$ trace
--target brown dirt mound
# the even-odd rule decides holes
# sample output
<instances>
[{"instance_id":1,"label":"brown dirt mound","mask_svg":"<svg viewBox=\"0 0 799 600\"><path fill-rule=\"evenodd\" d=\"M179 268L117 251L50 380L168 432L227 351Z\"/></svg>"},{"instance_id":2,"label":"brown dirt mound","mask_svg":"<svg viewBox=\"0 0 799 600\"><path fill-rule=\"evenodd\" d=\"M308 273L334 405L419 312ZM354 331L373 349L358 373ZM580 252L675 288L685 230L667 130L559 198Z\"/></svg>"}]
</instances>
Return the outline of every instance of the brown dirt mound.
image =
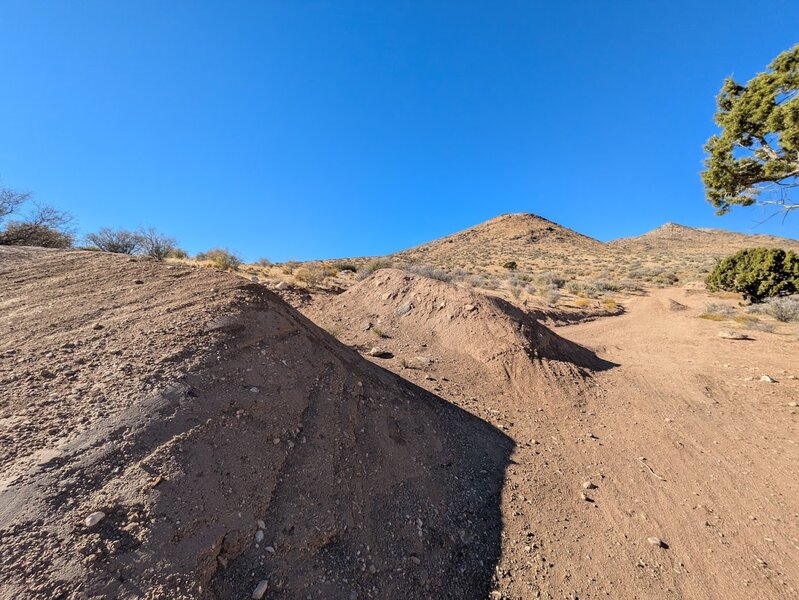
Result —
<instances>
[{"instance_id":1,"label":"brown dirt mound","mask_svg":"<svg viewBox=\"0 0 799 600\"><path fill-rule=\"evenodd\" d=\"M361 358L263 288L223 273L96 253L0 248L0 323L7 334L0 339L0 423L3 445L0 497L0 598L249 598L259 581L268 581L268 598L486 598L500 546L499 493L512 444L499 430ZM85 519L98 510L106 516L89 526Z\"/></svg>"},{"instance_id":2,"label":"brown dirt mound","mask_svg":"<svg viewBox=\"0 0 799 600\"><path fill-rule=\"evenodd\" d=\"M589 370L599 370L611 366L586 349L562 338L536 320L534 316L501 299L480 294L443 282L394 269L383 269L333 299L317 306L313 319L346 336L343 340L367 353L373 347L384 350L384 354L410 368L443 361L450 365L448 372L457 367L479 379L488 375L504 387L511 386L529 397L552 383L581 377Z\"/></svg>"}]
</instances>

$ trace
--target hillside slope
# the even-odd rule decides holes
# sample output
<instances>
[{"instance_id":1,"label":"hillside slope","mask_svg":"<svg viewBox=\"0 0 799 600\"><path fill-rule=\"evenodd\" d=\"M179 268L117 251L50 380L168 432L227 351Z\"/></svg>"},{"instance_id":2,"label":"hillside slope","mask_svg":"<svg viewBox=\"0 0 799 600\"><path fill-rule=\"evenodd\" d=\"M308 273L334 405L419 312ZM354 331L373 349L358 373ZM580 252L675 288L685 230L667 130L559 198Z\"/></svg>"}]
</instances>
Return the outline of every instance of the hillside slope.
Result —
<instances>
[{"instance_id":1,"label":"hillside slope","mask_svg":"<svg viewBox=\"0 0 799 600\"><path fill-rule=\"evenodd\" d=\"M544 261L558 261L573 252L601 253L604 243L566 228L539 216L527 213L502 215L460 232L390 255L392 258L449 268L463 268L467 270L478 268L496 269L509 261L515 261L521 269L540 264Z\"/></svg>"},{"instance_id":2,"label":"hillside slope","mask_svg":"<svg viewBox=\"0 0 799 600\"><path fill-rule=\"evenodd\" d=\"M482 598L487 595L500 547L500 491L512 442L499 430L361 358L263 288L232 275L100 253L0 247L0 423L3 445L0 503L0 598L247 598L264 581L270 598Z\"/></svg>"}]
</instances>

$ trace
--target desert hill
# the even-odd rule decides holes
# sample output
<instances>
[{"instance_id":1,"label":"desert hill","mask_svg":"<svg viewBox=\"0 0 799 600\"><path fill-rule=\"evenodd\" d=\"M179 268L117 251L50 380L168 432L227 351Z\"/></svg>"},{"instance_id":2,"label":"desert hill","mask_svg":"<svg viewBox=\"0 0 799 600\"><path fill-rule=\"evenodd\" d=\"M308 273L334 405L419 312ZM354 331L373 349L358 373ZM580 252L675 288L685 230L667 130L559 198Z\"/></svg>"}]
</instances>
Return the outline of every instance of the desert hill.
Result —
<instances>
[{"instance_id":1,"label":"desert hill","mask_svg":"<svg viewBox=\"0 0 799 600\"><path fill-rule=\"evenodd\" d=\"M716 228L696 228L674 223L667 223L639 236L628 238L621 238L611 241L608 245L628 250L664 251L694 253L732 253L746 247L761 247L791 249L799 249L799 240L763 234L747 234Z\"/></svg>"},{"instance_id":2,"label":"desert hill","mask_svg":"<svg viewBox=\"0 0 799 600\"><path fill-rule=\"evenodd\" d=\"M366 361L306 319L266 289L230 274L103 253L0 247L0 425L3 444L0 507L1 565L0 598L249 598L263 581L270 598L331 598L486 597L500 549L499 493L512 444L504 433L434 395Z\"/></svg>"},{"instance_id":3,"label":"desert hill","mask_svg":"<svg viewBox=\"0 0 799 600\"><path fill-rule=\"evenodd\" d=\"M544 261L558 261L573 252L593 253L601 252L603 244L597 240L583 235L534 214L519 213L502 215L457 233L390 255L394 259L437 266L450 269L461 268L469 270L498 268L508 261L515 261L521 269Z\"/></svg>"},{"instance_id":4,"label":"desert hill","mask_svg":"<svg viewBox=\"0 0 799 600\"><path fill-rule=\"evenodd\" d=\"M385 256L266 265L247 265L245 272L267 282L283 281L305 287L343 291L377 268L393 267L444 280L458 282L486 293L502 297L515 303L528 301L541 307L554 304L574 308L574 302L601 299L606 291L637 290L643 287L702 282L719 259L747 247L774 247L799 250L799 240L759 234L750 235L720 229L698 228L668 223L640 236L601 242L533 214L520 213L503 215L460 232Z\"/></svg>"}]
</instances>

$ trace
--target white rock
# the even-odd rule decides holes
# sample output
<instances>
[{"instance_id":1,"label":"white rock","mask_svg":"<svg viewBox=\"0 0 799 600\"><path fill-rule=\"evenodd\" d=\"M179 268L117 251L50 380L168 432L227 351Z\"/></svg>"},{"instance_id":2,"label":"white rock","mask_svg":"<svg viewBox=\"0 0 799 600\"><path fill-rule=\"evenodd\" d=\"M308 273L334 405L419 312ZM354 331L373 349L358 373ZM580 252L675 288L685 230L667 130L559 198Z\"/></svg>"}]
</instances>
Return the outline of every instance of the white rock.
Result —
<instances>
[{"instance_id":1,"label":"white rock","mask_svg":"<svg viewBox=\"0 0 799 600\"><path fill-rule=\"evenodd\" d=\"M258 528L261 529L265 529L265 522L262 520L258 520L257 523Z\"/></svg>"},{"instance_id":2,"label":"white rock","mask_svg":"<svg viewBox=\"0 0 799 600\"><path fill-rule=\"evenodd\" d=\"M267 590L268 586L268 580L261 580L257 585L252 594L252 600L261 600L264 596Z\"/></svg>"},{"instance_id":3,"label":"white rock","mask_svg":"<svg viewBox=\"0 0 799 600\"><path fill-rule=\"evenodd\" d=\"M95 525L101 521L107 515L101 511L96 511L85 518L84 523L87 527L91 527Z\"/></svg>"},{"instance_id":4,"label":"white rock","mask_svg":"<svg viewBox=\"0 0 799 600\"><path fill-rule=\"evenodd\" d=\"M256 533L255 535L255 539L256 543L259 543L263 541L264 537L264 533L263 531L259 529Z\"/></svg>"},{"instance_id":5,"label":"white rock","mask_svg":"<svg viewBox=\"0 0 799 600\"><path fill-rule=\"evenodd\" d=\"M763 375L760 377L760 381L770 383L776 383L776 380L767 375Z\"/></svg>"}]
</instances>

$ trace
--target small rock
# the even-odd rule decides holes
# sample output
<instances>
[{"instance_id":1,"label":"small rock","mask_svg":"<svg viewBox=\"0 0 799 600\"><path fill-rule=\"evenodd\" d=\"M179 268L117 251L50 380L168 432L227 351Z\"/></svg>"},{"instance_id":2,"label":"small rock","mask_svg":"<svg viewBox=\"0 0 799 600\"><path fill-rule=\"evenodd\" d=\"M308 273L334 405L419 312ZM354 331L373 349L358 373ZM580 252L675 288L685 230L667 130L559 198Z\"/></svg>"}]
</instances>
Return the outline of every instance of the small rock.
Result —
<instances>
[{"instance_id":1,"label":"small rock","mask_svg":"<svg viewBox=\"0 0 799 600\"><path fill-rule=\"evenodd\" d=\"M256 531L255 538L256 543L260 543L263 541L264 537L264 532L260 529Z\"/></svg>"},{"instance_id":2,"label":"small rock","mask_svg":"<svg viewBox=\"0 0 799 600\"><path fill-rule=\"evenodd\" d=\"M133 281L134 284L139 285L143 284L144 282L143 280L137 279Z\"/></svg>"},{"instance_id":3,"label":"small rock","mask_svg":"<svg viewBox=\"0 0 799 600\"><path fill-rule=\"evenodd\" d=\"M586 490L592 490L598 488L595 484L590 481L586 481L582 483L582 488Z\"/></svg>"},{"instance_id":4,"label":"small rock","mask_svg":"<svg viewBox=\"0 0 799 600\"><path fill-rule=\"evenodd\" d=\"M287 284L283 281L281 281L276 284L274 289L279 290L284 290L287 286Z\"/></svg>"},{"instance_id":5,"label":"small rock","mask_svg":"<svg viewBox=\"0 0 799 600\"><path fill-rule=\"evenodd\" d=\"M276 551L274 547L272 546L269 546L265 547L265 550L271 554L275 554Z\"/></svg>"},{"instance_id":6,"label":"small rock","mask_svg":"<svg viewBox=\"0 0 799 600\"><path fill-rule=\"evenodd\" d=\"M789 402L788 405L790 407L795 407L799 406L799 404L796 403L798 402Z\"/></svg>"},{"instance_id":7,"label":"small rock","mask_svg":"<svg viewBox=\"0 0 799 600\"><path fill-rule=\"evenodd\" d=\"M261 600L264 596L267 590L268 586L268 580L261 580L257 585L252 594L252 600Z\"/></svg>"},{"instance_id":8,"label":"small rock","mask_svg":"<svg viewBox=\"0 0 799 600\"><path fill-rule=\"evenodd\" d=\"M390 358L394 355L389 351L380 347L374 347L369 350L368 355L373 357L382 358Z\"/></svg>"},{"instance_id":9,"label":"small rock","mask_svg":"<svg viewBox=\"0 0 799 600\"><path fill-rule=\"evenodd\" d=\"M255 386L251 387L250 387L249 391L252 393L257 393L259 392L259 388Z\"/></svg>"},{"instance_id":10,"label":"small rock","mask_svg":"<svg viewBox=\"0 0 799 600\"><path fill-rule=\"evenodd\" d=\"M265 522L262 520L258 520L257 523L258 528L261 529L265 529Z\"/></svg>"},{"instance_id":11,"label":"small rock","mask_svg":"<svg viewBox=\"0 0 799 600\"><path fill-rule=\"evenodd\" d=\"M402 316L407 314L412 310L414 306L410 303L406 303L397 308L396 313L397 315Z\"/></svg>"},{"instance_id":12,"label":"small rock","mask_svg":"<svg viewBox=\"0 0 799 600\"><path fill-rule=\"evenodd\" d=\"M760 377L760 381L768 383L776 383L776 380L771 377L767 375L763 375Z\"/></svg>"},{"instance_id":13,"label":"small rock","mask_svg":"<svg viewBox=\"0 0 799 600\"><path fill-rule=\"evenodd\" d=\"M476 306L471 304L468 304L464 306L463 309L465 312L471 312L477 310L477 308Z\"/></svg>"},{"instance_id":14,"label":"small rock","mask_svg":"<svg viewBox=\"0 0 799 600\"><path fill-rule=\"evenodd\" d=\"M93 325L92 329L96 330L100 330L104 328L103 324L97 323Z\"/></svg>"},{"instance_id":15,"label":"small rock","mask_svg":"<svg viewBox=\"0 0 799 600\"><path fill-rule=\"evenodd\" d=\"M581 499L587 502L593 503L594 501L593 499L583 492L581 492L580 495Z\"/></svg>"},{"instance_id":16,"label":"small rock","mask_svg":"<svg viewBox=\"0 0 799 600\"><path fill-rule=\"evenodd\" d=\"M101 511L96 511L85 518L84 523L87 527L91 527L95 525L101 521L107 515Z\"/></svg>"},{"instance_id":17,"label":"small rock","mask_svg":"<svg viewBox=\"0 0 799 600\"><path fill-rule=\"evenodd\" d=\"M663 542L660 538L652 536L652 537L647 538L647 541L651 544L655 546L661 547L665 547Z\"/></svg>"},{"instance_id":18,"label":"small rock","mask_svg":"<svg viewBox=\"0 0 799 600\"><path fill-rule=\"evenodd\" d=\"M728 330L723 330L718 333L717 336L723 339L734 340L750 340L751 338L747 335L739 332Z\"/></svg>"},{"instance_id":19,"label":"small rock","mask_svg":"<svg viewBox=\"0 0 799 600\"><path fill-rule=\"evenodd\" d=\"M366 321L362 323L361 328L363 331L367 331L371 329L373 325L370 321Z\"/></svg>"}]
</instances>

